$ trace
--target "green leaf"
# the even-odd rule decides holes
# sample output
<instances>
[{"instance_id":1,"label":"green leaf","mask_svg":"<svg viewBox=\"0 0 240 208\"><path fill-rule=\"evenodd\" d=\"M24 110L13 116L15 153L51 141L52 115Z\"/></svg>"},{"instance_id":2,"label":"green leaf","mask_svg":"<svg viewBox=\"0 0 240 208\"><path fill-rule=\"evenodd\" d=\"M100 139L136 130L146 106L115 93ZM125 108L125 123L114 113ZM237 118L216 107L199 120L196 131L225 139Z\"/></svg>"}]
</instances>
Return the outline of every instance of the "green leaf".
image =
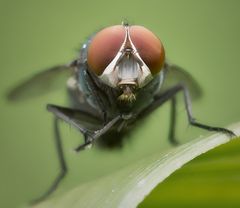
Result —
<instances>
[{"instance_id":1,"label":"green leaf","mask_svg":"<svg viewBox=\"0 0 240 208\"><path fill-rule=\"evenodd\" d=\"M182 167L185 164L200 155L222 144L229 142L233 138L230 138L224 134L217 133L217 134L212 135L205 138L198 138L182 145L175 147L171 147L156 154L156 153L141 159L126 166L119 170L101 177L88 182L82 182L75 188L67 192L50 197L49 199L34 206L34 208L54 208L52 207L63 208L69 207L74 208L84 207L91 208L111 208L119 207L130 208L137 207L150 192L160 183L175 171ZM230 129L234 131L236 135L240 135L240 123L231 126Z\"/></svg>"}]
</instances>

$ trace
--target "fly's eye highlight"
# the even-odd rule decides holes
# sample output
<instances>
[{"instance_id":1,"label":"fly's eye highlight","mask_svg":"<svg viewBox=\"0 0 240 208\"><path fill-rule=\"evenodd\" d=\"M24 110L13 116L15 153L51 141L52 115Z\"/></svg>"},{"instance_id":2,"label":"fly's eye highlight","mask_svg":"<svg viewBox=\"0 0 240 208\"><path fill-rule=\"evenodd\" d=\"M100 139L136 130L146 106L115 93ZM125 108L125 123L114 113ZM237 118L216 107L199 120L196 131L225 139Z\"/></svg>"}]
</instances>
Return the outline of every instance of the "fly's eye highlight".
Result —
<instances>
[{"instance_id":1,"label":"fly's eye highlight","mask_svg":"<svg viewBox=\"0 0 240 208\"><path fill-rule=\"evenodd\" d=\"M108 27L102 30L96 34L91 43L88 50L88 64L90 68L95 74L100 75L102 74L104 70L108 65L114 58L118 52L121 46L124 41L125 33L124 27L121 25L117 25L109 27Z\"/></svg>"},{"instance_id":2,"label":"fly's eye highlight","mask_svg":"<svg viewBox=\"0 0 240 208\"><path fill-rule=\"evenodd\" d=\"M154 35L151 31L142 26L136 26L138 25L134 26L130 26L130 33L131 39L138 52L140 56L144 62L148 67L153 75L158 73L161 69L164 63L165 57L165 53L163 45L158 37Z\"/></svg>"}]
</instances>

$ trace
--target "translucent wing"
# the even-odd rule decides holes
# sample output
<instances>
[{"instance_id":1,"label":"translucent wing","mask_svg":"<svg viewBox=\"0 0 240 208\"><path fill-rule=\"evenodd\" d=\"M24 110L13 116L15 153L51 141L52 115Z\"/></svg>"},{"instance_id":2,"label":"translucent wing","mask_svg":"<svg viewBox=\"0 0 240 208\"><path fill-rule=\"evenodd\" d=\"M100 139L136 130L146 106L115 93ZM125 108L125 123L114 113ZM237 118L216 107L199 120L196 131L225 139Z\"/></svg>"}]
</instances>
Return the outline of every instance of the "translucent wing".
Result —
<instances>
[{"instance_id":1,"label":"translucent wing","mask_svg":"<svg viewBox=\"0 0 240 208\"><path fill-rule=\"evenodd\" d=\"M200 97L201 97L202 92L201 88L195 79L186 71L180 67L176 65L166 64L166 66L164 70L164 79L163 84L161 88L160 93L164 92L167 89L171 88L171 87L180 83L184 84L188 88L190 92L191 98L196 99Z\"/></svg>"},{"instance_id":2,"label":"translucent wing","mask_svg":"<svg viewBox=\"0 0 240 208\"><path fill-rule=\"evenodd\" d=\"M7 98L11 101L18 101L42 95L48 92L59 88L62 86L66 86L66 81L68 77L72 74L73 70L73 68L69 65L59 65L46 70L40 72L34 75L27 80L14 87L7 95Z\"/></svg>"}]
</instances>

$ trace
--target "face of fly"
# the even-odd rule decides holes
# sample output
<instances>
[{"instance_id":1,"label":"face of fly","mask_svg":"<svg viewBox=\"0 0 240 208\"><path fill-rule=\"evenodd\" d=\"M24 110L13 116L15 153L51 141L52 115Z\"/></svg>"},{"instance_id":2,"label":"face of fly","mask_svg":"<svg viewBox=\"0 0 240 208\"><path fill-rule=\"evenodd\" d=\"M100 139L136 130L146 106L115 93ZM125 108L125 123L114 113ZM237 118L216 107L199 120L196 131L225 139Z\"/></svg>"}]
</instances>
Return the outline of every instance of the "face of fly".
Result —
<instances>
[{"instance_id":1,"label":"face of fly","mask_svg":"<svg viewBox=\"0 0 240 208\"><path fill-rule=\"evenodd\" d=\"M155 75L159 73L163 65L165 56L163 45L159 39L149 30L141 26L117 25L102 29L93 39L89 47L88 54L88 63L90 68L99 78L103 82L109 86L117 89L122 92L118 99L124 102L134 102L136 99L136 91L149 83Z\"/></svg>"}]
</instances>

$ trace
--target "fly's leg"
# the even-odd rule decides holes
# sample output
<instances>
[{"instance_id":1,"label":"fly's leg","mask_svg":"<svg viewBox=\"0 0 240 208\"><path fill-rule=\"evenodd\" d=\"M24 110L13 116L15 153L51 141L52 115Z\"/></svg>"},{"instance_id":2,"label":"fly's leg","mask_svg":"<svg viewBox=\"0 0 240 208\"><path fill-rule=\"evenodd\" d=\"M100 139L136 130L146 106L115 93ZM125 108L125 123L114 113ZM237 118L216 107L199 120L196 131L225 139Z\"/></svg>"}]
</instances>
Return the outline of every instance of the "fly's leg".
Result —
<instances>
[{"instance_id":1,"label":"fly's leg","mask_svg":"<svg viewBox=\"0 0 240 208\"><path fill-rule=\"evenodd\" d=\"M76 148L76 151L79 151L83 149L87 146L91 144L98 138L105 133L117 122L121 119L125 119L120 115L115 117L115 118L108 122L102 127L102 122L103 124L104 120L99 120L101 119L93 116L95 115L92 115L86 112L84 112L78 109L74 109L53 105L49 104L48 106L47 104L47 109L51 112L57 117L70 124L80 131L84 136L84 144L83 144ZM97 130L87 130L90 129L96 129L96 126L93 125L94 122L99 124L98 125ZM88 126L92 126L92 128L86 128L83 124L87 125L86 124L88 120Z\"/></svg>"},{"instance_id":2,"label":"fly's leg","mask_svg":"<svg viewBox=\"0 0 240 208\"><path fill-rule=\"evenodd\" d=\"M91 122L89 122L89 125L92 125L92 121L99 122L100 122L101 126L102 126L102 122L96 117L86 112L80 111L82 110L68 108L49 104L47 107L48 111L52 112L58 118L70 124L80 131L84 136L84 144L83 144L79 146L75 149L77 152L82 150L87 146L91 144L102 135L107 132L110 128L120 120L123 119L130 119L131 116L127 117L123 115L116 116L115 118L108 122L101 128L99 124L98 130L93 131L91 130L87 130L87 128L80 123L86 123L87 120L91 120Z\"/></svg>"},{"instance_id":3,"label":"fly's leg","mask_svg":"<svg viewBox=\"0 0 240 208\"><path fill-rule=\"evenodd\" d=\"M86 146L90 145L97 139L105 133L110 129L121 119L123 118L120 115L116 117L109 122L105 125L101 129L94 131L90 134L89 133L85 134L85 143L81 145L76 148L75 147L75 151L80 152L78 151L84 150Z\"/></svg>"},{"instance_id":4,"label":"fly's leg","mask_svg":"<svg viewBox=\"0 0 240 208\"><path fill-rule=\"evenodd\" d=\"M95 117L87 112L86 111L67 108L54 105L49 105L48 104L47 109L53 113L55 117L54 120L54 130L55 136L54 134L56 148L60 166L60 172L49 188L43 195L36 199L30 203L35 204L44 200L52 194L57 188L62 180L63 180L67 173L67 165L65 160L64 155L59 127L59 120L61 119L77 128L84 136L85 140L85 147L88 143L86 138L89 138L88 132L90 132L85 126L80 123L85 123L86 124L88 119L90 120L89 124L94 121L95 123L99 121L100 122L97 117Z\"/></svg>"},{"instance_id":5,"label":"fly's leg","mask_svg":"<svg viewBox=\"0 0 240 208\"><path fill-rule=\"evenodd\" d=\"M60 166L60 172L53 182L51 186L49 188L43 195L36 199L31 202L33 204L35 204L39 202L44 200L56 190L59 184L65 176L67 172L67 167L64 155L62 144L61 137L59 129L59 120L56 116L54 119L54 136L57 153L58 158Z\"/></svg>"},{"instance_id":6,"label":"fly's leg","mask_svg":"<svg viewBox=\"0 0 240 208\"><path fill-rule=\"evenodd\" d=\"M176 121L176 97L173 97L171 100L171 105L170 120L170 124L169 133L168 137L170 142L174 145L177 145L178 143L178 142L175 136L177 135L175 135Z\"/></svg>"},{"instance_id":7,"label":"fly's leg","mask_svg":"<svg viewBox=\"0 0 240 208\"><path fill-rule=\"evenodd\" d=\"M190 96L188 89L184 86L182 85L178 85L180 86L176 87L176 93L182 90L184 94L184 98L185 106L187 112L188 120L190 124L191 125L200 128L205 129L209 131L212 131L224 133L232 137L235 136L237 136L231 130L224 128L220 127L216 127L207 125L197 122L196 121L193 116L192 112L192 108Z\"/></svg>"},{"instance_id":8,"label":"fly's leg","mask_svg":"<svg viewBox=\"0 0 240 208\"><path fill-rule=\"evenodd\" d=\"M188 89L184 86L184 85L180 84L169 89L159 96L155 98L155 101L145 110L139 115L140 118L150 113L167 101L174 98L175 99L176 94L182 91L184 95L184 101L188 119L190 125L195 126L199 128L205 129L209 131L214 131L224 133L230 135L231 137L236 135L231 130L224 128L211 126L200 123L195 120L192 113L192 108L191 101ZM169 136L174 136L169 140L176 142L175 139L174 134L175 120L175 109L172 109L171 118L172 119L173 118L174 119L171 123L170 132ZM172 108L176 108L174 103L171 105L175 106Z\"/></svg>"}]
</instances>

